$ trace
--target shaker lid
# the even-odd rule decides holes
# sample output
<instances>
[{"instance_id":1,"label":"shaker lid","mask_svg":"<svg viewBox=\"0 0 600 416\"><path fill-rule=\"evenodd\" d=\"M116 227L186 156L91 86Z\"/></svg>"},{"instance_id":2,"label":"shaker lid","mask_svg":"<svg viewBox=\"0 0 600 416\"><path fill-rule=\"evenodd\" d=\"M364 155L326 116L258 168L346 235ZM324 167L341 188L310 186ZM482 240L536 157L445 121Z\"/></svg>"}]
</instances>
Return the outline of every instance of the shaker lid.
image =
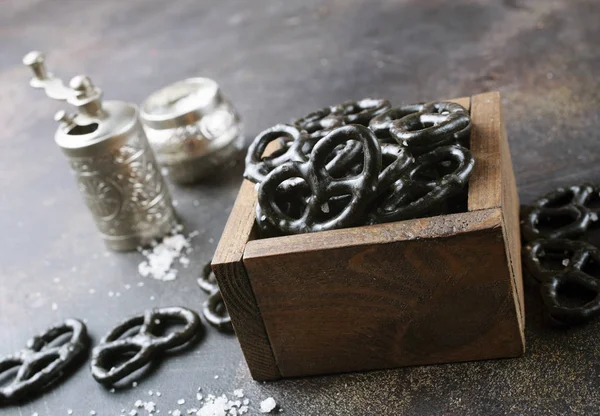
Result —
<instances>
[{"instance_id":1,"label":"shaker lid","mask_svg":"<svg viewBox=\"0 0 600 416\"><path fill-rule=\"evenodd\" d=\"M190 124L199 120L204 116L212 112L223 100L217 83L211 79L198 77L176 82L153 93L142 103L140 115L144 123L148 127L159 130L164 129L176 128L182 124Z\"/></svg>"},{"instance_id":2,"label":"shaker lid","mask_svg":"<svg viewBox=\"0 0 600 416\"><path fill-rule=\"evenodd\" d=\"M55 136L56 143L64 149L76 151L107 139L127 133L137 121L137 110L134 105L119 101L102 101L102 90L93 84L90 78L84 75L79 75L72 78L68 86L64 85L62 80L46 70L44 54L37 51L32 51L23 58L23 63L32 69L34 76L30 82L31 87L43 89L48 97L57 100L64 100L77 108L78 112L71 115L64 111L59 111L55 116L55 120L60 124Z\"/></svg>"}]
</instances>

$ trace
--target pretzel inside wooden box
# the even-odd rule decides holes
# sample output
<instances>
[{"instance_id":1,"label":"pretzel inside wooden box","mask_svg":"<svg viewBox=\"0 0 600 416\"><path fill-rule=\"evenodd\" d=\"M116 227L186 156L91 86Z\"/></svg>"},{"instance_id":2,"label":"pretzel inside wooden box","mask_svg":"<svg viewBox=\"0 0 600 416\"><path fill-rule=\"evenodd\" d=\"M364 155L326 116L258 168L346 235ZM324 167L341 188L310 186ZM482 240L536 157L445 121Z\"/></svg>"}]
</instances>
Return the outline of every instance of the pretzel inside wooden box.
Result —
<instances>
[{"instance_id":1,"label":"pretzel inside wooden box","mask_svg":"<svg viewBox=\"0 0 600 416\"><path fill-rule=\"evenodd\" d=\"M256 239L255 219L256 191L253 183L244 181L217 249L212 265L251 374L256 380L270 380L278 378L518 356L524 352L524 314L518 209L519 205L509 149L502 118L499 93L486 93L454 100L469 110L472 122L470 147L477 162L469 183L467 212L323 232L262 239Z\"/></svg>"}]
</instances>

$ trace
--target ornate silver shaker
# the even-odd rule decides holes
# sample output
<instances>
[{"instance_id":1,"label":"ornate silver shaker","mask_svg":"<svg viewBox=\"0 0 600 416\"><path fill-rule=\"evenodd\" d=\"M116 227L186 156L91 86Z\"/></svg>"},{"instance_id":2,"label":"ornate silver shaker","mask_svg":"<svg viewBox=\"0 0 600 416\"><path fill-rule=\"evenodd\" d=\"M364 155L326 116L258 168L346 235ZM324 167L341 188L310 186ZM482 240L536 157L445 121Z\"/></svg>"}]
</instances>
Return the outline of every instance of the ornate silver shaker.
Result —
<instances>
[{"instance_id":1,"label":"ornate silver shaker","mask_svg":"<svg viewBox=\"0 0 600 416\"><path fill-rule=\"evenodd\" d=\"M168 176L178 183L192 183L222 170L235 161L243 146L242 128L240 118L232 104L225 98L216 82L207 78L190 78L170 85L151 94L141 106L141 117L148 139L156 154L159 164L168 169Z\"/></svg>"},{"instance_id":2,"label":"ornate silver shaker","mask_svg":"<svg viewBox=\"0 0 600 416\"><path fill-rule=\"evenodd\" d=\"M55 141L68 158L79 188L105 242L111 250L126 251L148 244L154 239L162 237L174 229L177 221L169 193L139 120L136 106L120 101L102 101L102 91L86 76L77 76L72 79L68 88L57 78L45 70L43 54L33 51L24 57L22 62L33 70L34 75L30 83L32 87L44 89L48 97L58 100L65 100L77 108L77 112L72 114L60 110L54 118L60 124L55 134Z\"/></svg>"}]
</instances>

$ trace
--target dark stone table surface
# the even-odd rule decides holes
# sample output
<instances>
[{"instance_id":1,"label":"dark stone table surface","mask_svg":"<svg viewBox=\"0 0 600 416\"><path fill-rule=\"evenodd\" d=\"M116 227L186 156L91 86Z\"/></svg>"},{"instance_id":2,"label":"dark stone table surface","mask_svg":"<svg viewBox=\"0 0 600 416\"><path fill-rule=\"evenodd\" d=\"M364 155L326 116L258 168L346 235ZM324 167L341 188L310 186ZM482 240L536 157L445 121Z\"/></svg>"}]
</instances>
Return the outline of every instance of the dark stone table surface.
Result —
<instances>
[{"instance_id":1,"label":"dark stone table surface","mask_svg":"<svg viewBox=\"0 0 600 416\"><path fill-rule=\"evenodd\" d=\"M83 204L65 160L53 141L53 113L66 105L50 101L28 86L30 71L20 65L21 57L31 49L46 50L49 68L65 78L84 72L103 88L106 97L140 103L152 90L191 75L215 78L243 114L248 138L276 122L284 122L324 105L365 96L383 96L397 103L463 96L496 89L501 92L521 202L528 203L537 195L560 185L600 179L600 2L593 0L416 1L317 0L290 1L108 0L96 1L3 0L0 6L0 355L21 348L30 336L67 317L85 318L95 342L120 319L152 306L180 304L199 310L206 296L195 284L200 269L211 257L240 184L240 166L221 178L192 187L171 187L187 232L197 231L191 265L173 282L154 281L137 275L140 253L117 254L106 251ZM207 393L231 395L232 389L243 388L255 415L260 400L272 395L287 415L536 414L596 414L600 412L600 321L568 330L552 328L544 316L535 287L527 286L527 351L523 358L258 383L251 380L236 339L207 327L204 339L193 349L169 358L132 388L110 392L93 381L86 364L47 394L20 406L0 408L0 415L66 415L69 408L76 415L120 415L122 409L131 410L136 399L154 400L164 416L170 409L195 407L197 387ZM148 390L161 390L161 398L148 396ZM175 403L183 397L186 406Z\"/></svg>"}]
</instances>

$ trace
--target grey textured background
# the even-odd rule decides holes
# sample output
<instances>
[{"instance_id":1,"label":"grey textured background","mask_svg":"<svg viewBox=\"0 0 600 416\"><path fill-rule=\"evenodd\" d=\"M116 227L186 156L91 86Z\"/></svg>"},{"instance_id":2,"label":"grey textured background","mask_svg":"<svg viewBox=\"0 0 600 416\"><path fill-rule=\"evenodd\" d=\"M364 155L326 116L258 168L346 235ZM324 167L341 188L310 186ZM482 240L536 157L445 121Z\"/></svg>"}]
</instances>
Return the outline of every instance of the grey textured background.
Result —
<instances>
[{"instance_id":1,"label":"grey textured background","mask_svg":"<svg viewBox=\"0 0 600 416\"><path fill-rule=\"evenodd\" d=\"M62 156L52 140L55 125L51 117L61 106L28 87L29 72L19 64L22 56L31 49L47 51L50 70L66 78L83 72L104 89L105 96L139 103L150 92L173 81L192 76L214 77L244 115L248 137L275 123L288 120L322 106L365 96L383 96L395 103L462 96L490 90L501 90L516 176L523 204L558 185L598 179L600 174L598 130L600 126L600 2L592 0L416 1L317 0L288 1L77 1L0 1L0 348L1 355L22 347L30 336L67 317L87 318L95 342L120 319L154 305L182 304L198 310L205 297L194 282L197 274L214 250L240 183L240 168L220 180L188 188L171 187L188 232L198 229L191 266L181 272L178 281L166 283L141 279L136 272L140 254L106 254ZM527 287L527 352L523 358L282 381L264 384L252 382L235 338L208 328L202 342L192 350L167 359L135 388L109 393L93 381L85 365L48 394L19 407L0 408L1 415L62 415L72 408L75 415L87 415L92 408L100 415L117 415L139 398L148 400L147 390L159 390L164 394L156 401L162 415L177 407L191 408L199 385L207 393L229 393L243 387L255 410L259 400L271 395L282 405L285 415L512 414L590 414L599 412L600 323L596 322L570 330L554 330L546 322L534 287ZM121 297L108 297L108 291L121 292ZM186 406L175 405L179 398L186 398Z\"/></svg>"}]
</instances>

